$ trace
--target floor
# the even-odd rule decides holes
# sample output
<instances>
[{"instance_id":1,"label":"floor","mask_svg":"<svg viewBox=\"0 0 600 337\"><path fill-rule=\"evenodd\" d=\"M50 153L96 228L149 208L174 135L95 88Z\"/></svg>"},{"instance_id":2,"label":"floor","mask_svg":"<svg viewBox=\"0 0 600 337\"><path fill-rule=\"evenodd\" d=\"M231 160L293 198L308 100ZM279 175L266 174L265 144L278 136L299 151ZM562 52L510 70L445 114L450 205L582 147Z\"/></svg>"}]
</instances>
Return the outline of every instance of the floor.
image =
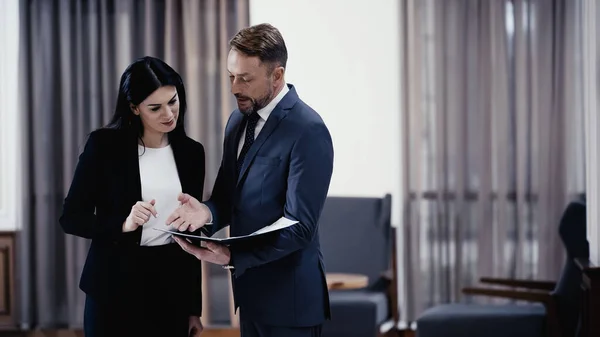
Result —
<instances>
[{"instance_id":1,"label":"floor","mask_svg":"<svg viewBox=\"0 0 600 337\"><path fill-rule=\"evenodd\" d=\"M79 330L73 330L65 329L63 330L46 330L24 331L0 331L0 337L84 337L83 331ZM208 328L202 333L202 337L239 337L239 332L237 329L227 328Z\"/></svg>"},{"instance_id":2,"label":"floor","mask_svg":"<svg viewBox=\"0 0 600 337\"><path fill-rule=\"evenodd\" d=\"M79 330L71 330L65 329L63 330L46 330L24 331L0 331L0 337L84 337L83 331ZM206 328L201 337L239 337L239 331L234 328L216 328ZM400 331L399 337L415 337L415 331Z\"/></svg>"}]
</instances>

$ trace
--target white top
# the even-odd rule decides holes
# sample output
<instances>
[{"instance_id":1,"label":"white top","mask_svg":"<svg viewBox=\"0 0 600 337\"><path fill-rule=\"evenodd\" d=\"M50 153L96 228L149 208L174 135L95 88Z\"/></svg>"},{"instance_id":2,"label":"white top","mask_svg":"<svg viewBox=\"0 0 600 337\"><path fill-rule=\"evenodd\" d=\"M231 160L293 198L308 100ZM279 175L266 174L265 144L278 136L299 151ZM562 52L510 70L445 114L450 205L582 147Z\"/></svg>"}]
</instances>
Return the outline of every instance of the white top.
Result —
<instances>
[{"instance_id":1,"label":"white top","mask_svg":"<svg viewBox=\"0 0 600 337\"><path fill-rule=\"evenodd\" d=\"M178 196L182 190L172 149L170 145L162 148L149 148L138 145L140 175L141 181L142 201L149 202L155 198L155 206L157 213L157 219L152 214L149 220L143 227L140 245L145 246L155 246L167 244L173 242L170 234L155 230L153 228L171 229L165 223L166 218L179 206Z\"/></svg>"},{"instance_id":2,"label":"white top","mask_svg":"<svg viewBox=\"0 0 600 337\"><path fill-rule=\"evenodd\" d=\"M289 91L287 84L284 84L282 89L274 99L270 102L263 108L257 111L257 113L260 117L257 122L255 129L254 138L256 139L263 127L271 113L277 105L285 96ZM238 157L241 152L245 138L246 129L245 124L244 126L238 147Z\"/></svg>"}]
</instances>

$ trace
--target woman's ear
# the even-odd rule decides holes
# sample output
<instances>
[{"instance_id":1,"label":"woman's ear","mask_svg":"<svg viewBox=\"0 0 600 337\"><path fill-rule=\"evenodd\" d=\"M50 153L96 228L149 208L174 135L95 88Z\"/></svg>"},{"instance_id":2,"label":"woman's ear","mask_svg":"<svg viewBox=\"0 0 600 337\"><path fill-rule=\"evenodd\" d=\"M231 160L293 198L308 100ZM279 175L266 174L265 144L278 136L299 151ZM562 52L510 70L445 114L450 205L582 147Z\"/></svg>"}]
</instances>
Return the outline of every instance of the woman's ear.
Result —
<instances>
[{"instance_id":1,"label":"woman's ear","mask_svg":"<svg viewBox=\"0 0 600 337\"><path fill-rule=\"evenodd\" d=\"M139 115L139 111L138 107L132 104L130 104L130 108L132 112L136 115Z\"/></svg>"}]
</instances>

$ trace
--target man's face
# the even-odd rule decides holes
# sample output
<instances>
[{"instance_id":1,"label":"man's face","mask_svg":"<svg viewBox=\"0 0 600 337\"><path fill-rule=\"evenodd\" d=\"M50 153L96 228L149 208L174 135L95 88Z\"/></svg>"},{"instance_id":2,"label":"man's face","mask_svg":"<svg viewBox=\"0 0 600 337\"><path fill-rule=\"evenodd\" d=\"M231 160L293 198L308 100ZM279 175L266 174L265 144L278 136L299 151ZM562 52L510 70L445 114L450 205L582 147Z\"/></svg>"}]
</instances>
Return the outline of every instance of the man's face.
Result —
<instances>
[{"instance_id":1,"label":"man's face","mask_svg":"<svg viewBox=\"0 0 600 337\"><path fill-rule=\"evenodd\" d=\"M231 92L236 98L238 107L241 112L248 115L261 109L267 105L273 99L274 85L274 80L273 75L275 71L269 71L268 65L262 63L257 56L247 56L231 48L228 56L227 65L231 86Z\"/></svg>"}]
</instances>

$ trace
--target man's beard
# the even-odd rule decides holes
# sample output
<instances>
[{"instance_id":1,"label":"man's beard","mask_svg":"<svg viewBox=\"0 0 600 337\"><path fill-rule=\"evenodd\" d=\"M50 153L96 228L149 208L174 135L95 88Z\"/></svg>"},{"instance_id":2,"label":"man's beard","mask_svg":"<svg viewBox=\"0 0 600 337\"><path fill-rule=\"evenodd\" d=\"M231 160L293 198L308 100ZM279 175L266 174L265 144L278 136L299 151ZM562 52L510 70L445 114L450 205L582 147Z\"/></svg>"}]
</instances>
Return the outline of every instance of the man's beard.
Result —
<instances>
[{"instance_id":1,"label":"man's beard","mask_svg":"<svg viewBox=\"0 0 600 337\"><path fill-rule=\"evenodd\" d=\"M237 96L237 98L242 98L249 99L251 103L251 105L247 108L243 108L243 109L238 105L239 111L246 115L249 115L263 108L269 103L272 98L273 91L270 87L268 91L268 92L263 96L257 99L252 98L244 96Z\"/></svg>"}]
</instances>

